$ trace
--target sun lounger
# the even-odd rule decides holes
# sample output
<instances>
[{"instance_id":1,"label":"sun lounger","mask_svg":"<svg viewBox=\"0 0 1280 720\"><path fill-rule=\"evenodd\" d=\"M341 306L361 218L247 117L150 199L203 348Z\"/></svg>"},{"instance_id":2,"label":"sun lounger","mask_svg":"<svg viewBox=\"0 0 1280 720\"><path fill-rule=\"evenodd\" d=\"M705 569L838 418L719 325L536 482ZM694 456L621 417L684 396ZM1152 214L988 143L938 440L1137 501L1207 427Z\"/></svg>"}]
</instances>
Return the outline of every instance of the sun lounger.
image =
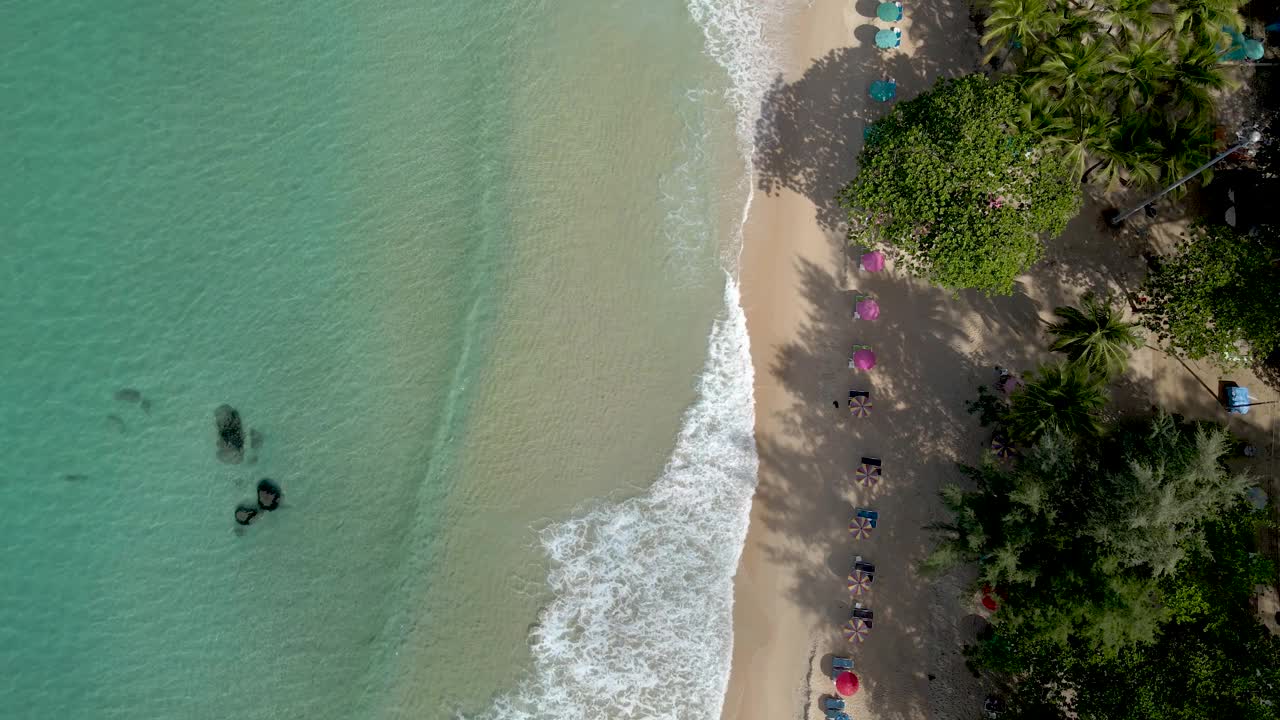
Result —
<instances>
[{"instance_id":1,"label":"sun lounger","mask_svg":"<svg viewBox=\"0 0 1280 720\"><path fill-rule=\"evenodd\" d=\"M828 697L823 700L823 707L824 711L841 711L845 709L845 702L843 699L832 697Z\"/></svg>"},{"instance_id":2,"label":"sun lounger","mask_svg":"<svg viewBox=\"0 0 1280 720\"><path fill-rule=\"evenodd\" d=\"M825 710L825 717L829 720L849 720L847 713L837 710Z\"/></svg>"},{"instance_id":3,"label":"sun lounger","mask_svg":"<svg viewBox=\"0 0 1280 720\"><path fill-rule=\"evenodd\" d=\"M844 657L833 657L831 663L831 675L834 680L840 673L853 670L854 664L852 659Z\"/></svg>"},{"instance_id":4,"label":"sun lounger","mask_svg":"<svg viewBox=\"0 0 1280 720\"><path fill-rule=\"evenodd\" d=\"M864 561L861 556L856 556L853 566L854 571L862 572L868 575L874 575L875 571L875 564Z\"/></svg>"},{"instance_id":5,"label":"sun lounger","mask_svg":"<svg viewBox=\"0 0 1280 720\"><path fill-rule=\"evenodd\" d=\"M854 608L851 613L852 617L869 621L873 620L874 614L870 609L863 607L861 603L856 603Z\"/></svg>"},{"instance_id":6,"label":"sun lounger","mask_svg":"<svg viewBox=\"0 0 1280 720\"><path fill-rule=\"evenodd\" d=\"M878 511L871 510L864 508L857 508L856 513L856 517L868 519L872 528L876 527L878 520Z\"/></svg>"},{"instance_id":7,"label":"sun lounger","mask_svg":"<svg viewBox=\"0 0 1280 720\"><path fill-rule=\"evenodd\" d=\"M882 464L881 460L878 458L867 457L863 456L865 457L861 457L861 463L876 468L880 468Z\"/></svg>"}]
</instances>

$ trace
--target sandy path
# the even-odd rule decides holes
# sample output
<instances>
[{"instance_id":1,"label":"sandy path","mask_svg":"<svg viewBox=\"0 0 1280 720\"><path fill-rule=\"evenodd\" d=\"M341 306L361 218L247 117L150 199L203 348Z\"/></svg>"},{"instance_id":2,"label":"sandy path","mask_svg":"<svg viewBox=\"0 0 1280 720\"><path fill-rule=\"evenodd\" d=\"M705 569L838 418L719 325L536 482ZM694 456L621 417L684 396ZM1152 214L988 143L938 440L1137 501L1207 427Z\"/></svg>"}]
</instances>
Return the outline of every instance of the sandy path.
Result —
<instances>
[{"instance_id":1,"label":"sandy path","mask_svg":"<svg viewBox=\"0 0 1280 720\"><path fill-rule=\"evenodd\" d=\"M870 80L888 76L898 81L899 98L911 98L940 77L975 70L979 52L966 2L907 7L903 47L888 54L873 47L875 2L816 0L795 19L787 71L768 96L758 138L757 195L749 218L743 262L743 297L756 368L757 440L761 457L760 480L735 590L735 652L723 717L734 720L820 718L819 699L833 689L827 674L832 653L854 657L864 689L850 702L850 716L860 719L971 718L978 713L985 688L964 669L959 650L981 621L959 577L922 580L913 569L931 542L922 525L941 518L937 492L943 484L961 480L954 463L977 461L989 438L963 407L978 385L991 381L995 363L1023 371L1047 359L1039 319L1088 288L1107 290L1142 272L1141 237L1110 235L1098 227L1099 207L1090 202L1011 298L990 299L968 292L956 297L895 273L860 273L844 251L842 215L831 198L853 174L864 125L886 110L865 96ZM875 588L861 600L877 614L869 641L852 648L839 634L851 604L843 581L855 553L879 565ZM1115 391L1118 402L1145 408L1154 397L1176 404L1183 380L1173 380L1157 354L1144 351ZM881 513L880 526L869 540L853 540L845 530L855 506L872 506ZM885 479L870 490L850 483L850 475L862 454L883 458ZM860 420L832 407L854 387L871 391L876 414ZM870 373L854 373L845 366L851 342L872 344L882 364ZM851 319L854 290L878 297L883 313L875 324Z\"/></svg>"}]
</instances>

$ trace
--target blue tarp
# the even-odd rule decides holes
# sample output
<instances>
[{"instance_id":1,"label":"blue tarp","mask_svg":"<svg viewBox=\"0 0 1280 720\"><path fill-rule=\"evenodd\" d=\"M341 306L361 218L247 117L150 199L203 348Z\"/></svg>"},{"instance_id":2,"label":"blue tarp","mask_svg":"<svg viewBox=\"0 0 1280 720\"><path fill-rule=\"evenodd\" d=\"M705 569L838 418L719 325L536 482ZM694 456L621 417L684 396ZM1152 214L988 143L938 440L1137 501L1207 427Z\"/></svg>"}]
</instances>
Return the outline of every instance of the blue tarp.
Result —
<instances>
[{"instance_id":1,"label":"blue tarp","mask_svg":"<svg viewBox=\"0 0 1280 720\"><path fill-rule=\"evenodd\" d=\"M1247 387L1236 386L1226 387L1226 403L1228 412L1236 414L1247 414L1249 410L1248 406L1250 401Z\"/></svg>"}]
</instances>

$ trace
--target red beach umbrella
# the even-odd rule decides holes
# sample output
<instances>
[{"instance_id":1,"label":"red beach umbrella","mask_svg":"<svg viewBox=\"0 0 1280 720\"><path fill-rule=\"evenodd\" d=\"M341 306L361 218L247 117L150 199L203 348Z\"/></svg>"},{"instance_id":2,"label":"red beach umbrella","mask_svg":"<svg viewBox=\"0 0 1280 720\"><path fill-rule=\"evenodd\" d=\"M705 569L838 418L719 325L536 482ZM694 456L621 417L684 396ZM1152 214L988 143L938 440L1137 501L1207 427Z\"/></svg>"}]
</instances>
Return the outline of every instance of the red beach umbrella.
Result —
<instances>
[{"instance_id":1,"label":"red beach umbrella","mask_svg":"<svg viewBox=\"0 0 1280 720\"><path fill-rule=\"evenodd\" d=\"M871 321L877 320L880 313L880 309L877 302L873 299L866 299L856 303L856 312L859 318Z\"/></svg>"},{"instance_id":2,"label":"red beach umbrella","mask_svg":"<svg viewBox=\"0 0 1280 720\"><path fill-rule=\"evenodd\" d=\"M852 363L855 368L863 370L869 370L875 367L876 363L876 355L872 350L866 349L859 349L854 354Z\"/></svg>"},{"instance_id":3,"label":"red beach umbrella","mask_svg":"<svg viewBox=\"0 0 1280 720\"><path fill-rule=\"evenodd\" d=\"M846 671L839 674L835 681L835 685L837 693L845 697L851 696L857 692L860 686L860 682L857 676L852 672Z\"/></svg>"},{"instance_id":4,"label":"red beach umbrella","mask_svg":"<svg viewBox=\"0 0 1280 720\"><path fill-rule=\"evenodd\" d=\"M992 612L996 611L999 606L995 599L989 595L984 595L981 601L983 607Z\"/></svg>"},{"instance_id":5,"label":"red beach umbrella","mask_svg":"<svg viewBox=\"0 0 1280 720\"><path fill-rule=\"evenodd\" d=\"M862 269L872 272L879 272L884 269L885 261L884 254L878 251L874 251L863 255L862 254L860 262Z\"/></svg>"}]
</instances>

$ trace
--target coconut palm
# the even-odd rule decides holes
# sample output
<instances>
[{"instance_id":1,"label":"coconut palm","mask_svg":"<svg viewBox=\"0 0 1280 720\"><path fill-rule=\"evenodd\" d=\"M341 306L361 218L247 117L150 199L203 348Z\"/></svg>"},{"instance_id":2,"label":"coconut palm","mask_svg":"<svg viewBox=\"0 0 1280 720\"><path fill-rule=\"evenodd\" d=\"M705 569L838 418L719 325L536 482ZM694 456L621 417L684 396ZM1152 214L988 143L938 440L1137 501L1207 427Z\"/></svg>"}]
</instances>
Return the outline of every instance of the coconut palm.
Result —
<instances>
[{"instance_id":1,"label":"coconut palm","mask_svg":"<svg viewBox=\"0 0 1280 720\"><path fill-rule=\"evenodd\" d=\"M1242 3L1237 0L1172 0L1172 27L1176 33L1193 35L1210 46L1225 38L1222 28L1227 27L1242 30L1244 26L1243 19L1237 10Z\"/></svg>"},{"instance_id":2,"label":"coconut palm","mask_svg":"<svg viewBox=\"0 0 1280 720\"><path fill-rule=\"evenodd\" d=\"M1193 39L1184 39L1179 43L1178 52L1168 80L1166 104L1173 110L1173 117L1207 120L1213 115L1212 93L1229 88L1233 84L1223 72L1215 49Z\"/></svg>"},{"instance_id":3,"label":"coconut palm","mask_svg":"<svg viewBox=\"0 0 1280 720\"><path fill-rule=\"evenodd\" d=\"M1076 112L1060 119L1052 126L1055 133L1048 144L1057 148L1064 154L1066 164L1071 170L1075 179L1083 181L1091 157L1113 155L1113 148L1109 145L1113 126L1118 122L1116 118L1090 107L1085 107Z\"/></svg>"},{"instance_id":4,"label":"coconut palm","mask_svg":"<svg viewBox=\"0 0 1280 720\"><path fill-rule=\"evenodd\" d=\"M1032 91L1048 93L1057 98L1075 103L1096 103L1102 80L1108 71L1107 59L1110 53L1110 42L1097 39L1088 41L1072 38L1060 38L1047 50L1042 61L1031 71L1034 79L1030 86Z\"/></svg>"},{"instance_id":5,"label":"coconut palm","mask_svg":"<svg viewBox=\"0 0 1280 720\"><path fill-rule=\"evenodd\" d=\"M1158 16L1154 11L1155 0L1103 0L1092 7L1091 11L1108 34L1122 41L1129 41L1147 36L1156 25Z\"/></svg>"},{"instance_id":6,"label":"coconut palm","mask_svg":"<svg viewBox=\"0 0 1280 720\"><path fill-rule=\"evenodd\" d=\"M991 46L983 62L988 62L1002 50L1019 44L1027 54L1048 38L1053 36L1063 21L1056 4L1046 0L993 0L990 5L992 13L984 23L985 33L981 39L982 44Z\"/></svg>"},{"instance_id":7,"label":"coconut palm","mask_svg":"<svg viewBox=\"0 0 1280 720\"><path fill-rule=\"evenodd\" d=\"M1102 433L1099 417L1107 402L1104 380L1075 362L1056 365L1042 366L1030 382L1017 389L1012 395L1009 410L1004 419L1004 427L1014 441L1029 446L1054 427L1069 437L1094 437Z\"/></svg>"},{"instance_id":8,"label":"coconut palm","mask_svg":"<svg viewBox=\"0 0 1280 720\"><path fill-rule=\"evenodd\" d=\"M1105 379L1121 374L1127 365L1129 353L1142 345L1142 340L1133 323L1124 322L1113 303L1092 294L1086 294L1082 299L1081 307L1063 306L1055 308L1054 312L1060 321L1048 325L1048 332L1053 338L1048 350L1064 353L1071 364L1076 365L1096 376Z\"/></svg>"},{"instance_id":9,"label":"coconut palm","mask_svg":"<svg viewBox=\"0 0 1280 720\"><path fill-rule=\"evenodd\" d=\"M1170 61L1169 51L1162 37L1137 39L1125 44L1108 57L1108 73L1105 81L1110 90L1116 94L1123 112L1144 111L1151 106L1166 81L1174 74L1175 70Z\"/></svg>"},{"instance_id":10,"label":"coconut palm","mask_svg":"<svg viewBox=\"0 0 1280 720\"><path fill-rule=\"evenodd\" d=\"M1095 163L1086 170L1082 179L1083 183L1093 182L1103 186L1109 193L1121 184L1132 186L1150 186L1156 184L1160 177L1161 167L1158 162L1162 152L1161 146L1152 139L1150 115L1145 113L1127 113L1112 125L1108 142L1094 149Z\"/></svg>"}]
</instances>

